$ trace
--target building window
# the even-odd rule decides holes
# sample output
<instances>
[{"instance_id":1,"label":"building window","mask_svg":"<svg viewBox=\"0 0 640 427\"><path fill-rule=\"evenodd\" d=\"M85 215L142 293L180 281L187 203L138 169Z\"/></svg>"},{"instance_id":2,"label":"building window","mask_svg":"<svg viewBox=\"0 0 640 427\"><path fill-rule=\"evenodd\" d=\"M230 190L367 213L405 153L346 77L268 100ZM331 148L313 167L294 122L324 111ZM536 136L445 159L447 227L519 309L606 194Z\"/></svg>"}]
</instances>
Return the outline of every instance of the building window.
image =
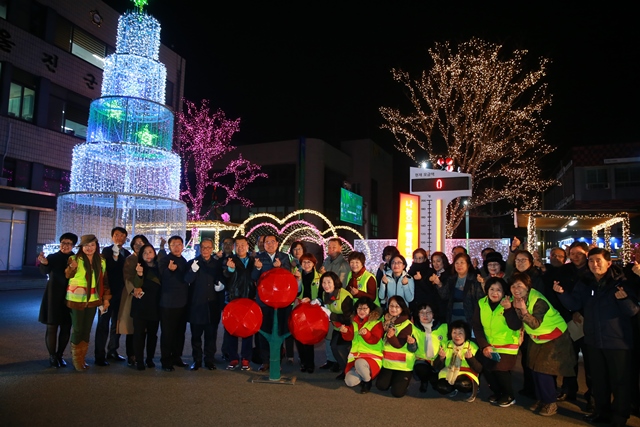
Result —
<instances>
[{"instance_id":1,"label":"building window","mask_svg":"<svg viewBox=\"0 0 640 427\"><path fill-rule=\"evenodd\" d=\"M33 121L33 117L35 106L35 90L17 83L11 82L10 89L8 111L9 116L20 118L27 121Z\"/></svg>"},{"instance_id":2,"label":"building window","mask_svg":"<svg viewBox=\"0 0 640 427\"><path fill-rule=\"evenodd\" d=\"M102 69L104 68L104 62L105 58L112 50L103 42L92 35L81 29L62 17L58 16L54 40L54 44L64 50Z\"/></svg>"},{"instance_id":3,"label":"building window","mask_svg":"<svg viewBox=\"0 0 640 427\"><path fill-rule=\"evenodd\" d=\"M636 165L631 165L627 166L617 167L614 169L615 185L617 188L640 187L640 166Z\"/></svg>"},{"instance_id":4,"label":"building window","mask_svg":"<svg viewBox=\"0 0 640 427\"><path fill-rule=\"evenodd\" d=\"M52 85L49 101L48 118L47 125L49 129L80 137L85 138L87 133L87 127L90 104L91 100L57 85Z\"/></svg>"},{"instance_id":5,"label":"building window","mask_svg":"<svg viewBox=\"0 0 640 427\"><path fill-rule=\"evenodd\" d=\"M371 227L370 229L372 238L377 238L378 236L378 215L374 213L373 212L370 216L370 223Z\"/></svg>"},{"instance_id":6,"label":"building window","mask_svg":"<svg viewBox=\"0 0 640 427\"><path fill-rule=\"evenodd\" d=\"M596 169L590 169L586 170L586 187L588 190L603 189L609 189L609 183L607 169L603 168Z\"/></svg>"}]
</instances>

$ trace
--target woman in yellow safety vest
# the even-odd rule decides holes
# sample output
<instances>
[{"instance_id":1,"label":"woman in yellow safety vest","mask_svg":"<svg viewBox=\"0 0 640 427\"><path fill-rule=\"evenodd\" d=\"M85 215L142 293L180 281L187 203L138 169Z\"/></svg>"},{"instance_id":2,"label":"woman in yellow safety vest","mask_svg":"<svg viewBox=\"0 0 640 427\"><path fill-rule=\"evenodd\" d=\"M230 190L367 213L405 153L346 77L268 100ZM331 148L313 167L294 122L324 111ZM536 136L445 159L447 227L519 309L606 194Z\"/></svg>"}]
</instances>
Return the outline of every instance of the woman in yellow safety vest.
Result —
<instances>
[{"instance_id":1,"label":"woman in yellow safety vest","mask_svg":"<svg viewBox=\"0 0 640 427\"><path fill-rule=\"evenodd\" d=\"M439 370L437 386L436 387L438 392L449 397L454 397L460 392L469 394L465 399L468 403L476 400L479 382L479 374L482 369L482 365L475 357L478 347L474 342L470 341L471 331L469 324L462 320L455 320L449 326L448 341L444 342L440 348L438 355L434 362L434 367Z\"/></svg>"},{"instance_id":2,"label":"woman in yellow safety vest","mask_svg":"<svg viewBox=\"0 0 640 427\"><path fill-rule=\"evenodd\" d=\"M528 274L521 272L516 272L510 278L513 306L523 323L524 329L531 340L527 350L527 363L533 374L533 379L537 401L529 408L533 411L539 410L540 415L547 416L554 415L557 411L557 396L555 380L554 376L574 376L573 363L574 358L572 342L567 329L567 324L558 312L541 293L532 288L532 280Z\"/></svg>"},{"instance_id":3,"label":"woman in yellow safety vest","mask_svg":"<svg viewBox=\"0 0 640 427\"><path fill-rule=\"evenodd\" d=\"M298 290L299 294L295 304L300 302L307 303L317 299L320 282L320 275L315 268L317 260L313 254L309 253L305 253L298 258L299 268L294 274L298 281ZM304 344L297 340L295 340L300 360L300 371L303 372L313 373L315 368L314 355L314 345Z\"/></svg>"},{"instance_id":4,"label":"woman in yellow safety vest","mask_svg":"<svg viewBox=\"0 0 640 427\"><path fill-rule=\"evenodd\" d=\"M320 277L320 281L323 291L321 298L322 303L329 311L329 319L334 329L330 346L340 372L336 379L341 380L345 379L345 370L350 349L351 343L343 339L341 334L338 332L343 324L349 324L351 320L350 317L353 311L353 298L349 292L343 288L339 278L334 272L326 272Z\"/></svg>"},{"instance_id":5,"label":"woman in yellow safety vest","mask_svg":"<svg viewBox=\"0 0 640 427\"><path fill-rule=\"evenodd\" d=\"M71 347L73 364L76 370L82 371L88 368L85 359L89 343L91 330L97 307L103 313L108 311L111 295L106 274L106 264L99 251L99 244L96 235L82 235L77 254L69 257L68 264L64 274L69 280L67 291L67 306L71 309L72 325Z\"/></svg>"},{"instance_id":6,"label":"woman in yellow safety vest","mask_svg":"<svg viewBox=\"0 0 640 427\"><path fill-rule=\"evenodd\" d=\"M416 360L414 367L414 373L421 382L420 388L420 392L426 392L428 382L435 389L438 377L438 372L433 366L434 360L438 357L438 353L442 343L447 340L448 325L437 320L437 309L434 304L425 303L418 306L413 321L413 336L416 340L417 349L415 354Z\"/></svg>"},{"instance_id":7,"label":"woman in yellow safety vest","mask_svg":"<svg viewBox=\"0 0 640 427\"><path fill-rule=\"evenodd\" d=\"M488 400L502 407L507 407L515 404L511 372L516 362L520 341L522 323L511 303L508 284L501 277L490 277L484 283L486 296L480 299L472 321L472 326L476 340L481 351L477 356L483 367L483 372L493 393Z\"/></svg>"},{"instance_id":8,"label":"woman in yellow safety vest","mask_svg":"<svg viewBox=\"0 0 640 427\"><path fill-rule=\"evenodd\" d=\"M373 301L369 298L365 297L359 299L355 305L356 309L351 325L342 325L340 329L344 340L352 342L346 369L345 383L351 388L361 383L361 393L364 394L370 391L373 379L379 374L382 365L383 345L382 338L384 334L382 323Z\"/></svg>"},{"instance_id":9,"label":"woman in yellow safety vest","mask_svg":"<svg viewBox=\"0 0 640 427\"><path fill-rule=\"evenodd\" d=\"M384 315L383 326L385 332L384 341L382 368L376 380L376 387L380 390L385 391L391 389L391 394L395 397L401 397L405 395L410 382L415 361L416 341L412 336L413 326L410 319L408 306L402 297L398 296L389 297L386 314Z\"/></svg>"}]
</instances>

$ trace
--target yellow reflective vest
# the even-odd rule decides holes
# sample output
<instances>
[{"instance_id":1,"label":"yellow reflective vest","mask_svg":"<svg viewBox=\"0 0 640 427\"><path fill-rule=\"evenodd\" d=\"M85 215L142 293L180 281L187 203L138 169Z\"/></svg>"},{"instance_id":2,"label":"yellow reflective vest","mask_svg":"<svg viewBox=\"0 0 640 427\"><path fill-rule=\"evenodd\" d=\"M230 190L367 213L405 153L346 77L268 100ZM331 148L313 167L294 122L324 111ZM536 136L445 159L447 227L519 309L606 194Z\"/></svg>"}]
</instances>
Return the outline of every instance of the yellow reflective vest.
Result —
<instances>
[{"instance_id":1,"label":"yellow reflective vest","mask_svg":"<svg viewBox=\"0 0 640 427\"><path fill-rule=\"evenodd\" d=\"M375 360L379 367L382 364L384 342L382 338L376 344L370 344L366 342L362 336L358 333L359 329L357 322L353 321L352 324L354 331L354 335L350 352L348 356L348 362L350 363L359 358L367 358ZM362 327L370 331L379 323L381 323L381 319L367 321Z\"/></svg>"},{"instance_id":2,"label":"yellow reflective vest","mask_svg":"<svg viewBox=\"0 0 640 427\"><path fill-rule=\"evenodd\" d=\"M385 335L383 350L383 358L382 367L384 368L402 371L412 371L415 363L415 354L409 351L407 343L400 349L394 347L388 343ZM412 327L411 321L407 319L399 325L395 325L396 335L399 335L402 330L407 327Z\"/></svg>"},{"instance_id":3,"label":"yellow reflective vest","mask_svg":"<svg viewBox=\"0 0 640 427\"><path fill-rule=\"evenodd\" d=\"M478 384L479 384L478 373L473 370L467 363L465 356L467 349L471 350L472 356L476 354L478 347L474 342L466 341L459 350L461 364L460 362L459 374L464 374L468 376ZM439 371L438 378L446 378L450 367L451 361L456 350L456 346L452 340L444 342L443 347L445 351L445 367Z\"/></svg>"},{"instance_id":4,"label":"yellow reflective vest","mask_svg":"<svg viewBox=\"0 0 640 427\"><path fill-rule=\"evenodd\" d=\"M513 330L508 327L504 314L504 307L498 305L493 311L490 306L488 296L486 296L478 301L480 312L480 318L485 335L487 340L497 353L517 355L519 346L520 330Z\"/></svg>"},{"instance_id":5,"label":"yellow reflective vest","mask_svg":"<svg viewBox=\"0 0 640 427\"><path fill-rule=\"evenodd\" d=\"M417 349L415 355L416 359L432 361L437 357L442 342L447 340L448 327L447 323L443 323L431 331L431 344L433 351L433 358L427 359L425 346L426 338L426 332L414 326L412 330L412 334L417 343Z\"/></svg>"},{"instance_id":6,"label":"yellow reflective vest","mask_svg":"<svg viewBox=\"0 0 640 427\"><path fill-rule=\"evenodd\" d=\"M358 290L367 293L367 283L370 277L376 280L374 275L368 271L366 271L357 279L357 286ZM375 298L374 302L379 308L380 304L378 294L378 287L376 282ZM349 284L351 280L353 272L349 272L347 279L347 284ZM357 298L354 298L354 304L357 302Z\"/></svg>"},{"instance_id":7,"label":"yellow reflective vest","mask_svg":"<svg viewBox=\"0 0 640 427\"><path fill-rule=\"evenodd\" d=\"M75 275L69 279L66 296L67 301L73 304L84 303L93 306L97 306L102 299L104 288L103 278L106 270L106 264L105 260L101 258L101 270L97 284L95 274L91 274L91 284L87 284L86 275L85 263L83 259L74 255L69 259L75 259L78 266ZM98 253L93 256L100 256ZM90 303L96 303L96 305Z\"/></svg>"},{"instance_id":8,"label":"yellow reflective vest","mask_svg":"<svg viewBox=\"0 0 640 427\"><path fill-rule=\"evenodd\" d=\"M528 293L527 309L529 313L533 313L533 308L536 302L540 299L546 301L549 308L542 321L537 329L533 329L525 323L523 322L525 331L530 337L534 343L539 344L546 343L559 337L567 330L567 324L559 313L547 299L538 291L532 288Z\"/></svg>"}]
</instances>

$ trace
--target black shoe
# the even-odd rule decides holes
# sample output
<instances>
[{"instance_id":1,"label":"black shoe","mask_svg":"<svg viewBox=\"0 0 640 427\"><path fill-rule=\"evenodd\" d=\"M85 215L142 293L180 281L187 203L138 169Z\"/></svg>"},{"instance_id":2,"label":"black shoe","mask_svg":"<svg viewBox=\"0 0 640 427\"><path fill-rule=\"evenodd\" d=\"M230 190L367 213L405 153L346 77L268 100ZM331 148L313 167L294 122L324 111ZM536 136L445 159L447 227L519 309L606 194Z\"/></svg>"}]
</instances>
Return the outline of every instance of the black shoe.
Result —
<instances>
[{"instance_id":1,"label":"black shoe","mask_svg":"<svg viewBox=\"0 0 640 427\"><path fill-rule=\"evenodd\" d=\"M341 373L337 376L336 375L336 380L344 380L345 378L345 373L343 373L345 372Z\"/></svg>"},{"instance_id":2,"label":"black shoe","mask_svg":"<svg viewBox=\"0 0 640 427\"><path fill-rule=\"evenodd\" d=\"M137 362L136 364L136 368L138 371L142 371L146 369L145 364L141 362Z\"/></svg>"},{"instance_id":3,"label":"black shoe","mask_svg":"<svg viewBox=\"0 0 640 427\"><path fill-rule=\"evenodd\" d=\"M183 362L180 358L174 359L173 366L180 367L186 367L187 365L187 364Z\"/></svg>"},{"instance_id":4,"label":"black shoe","mask_svg":"<svg viewBox=\"0 0 640 427\"><path fill-rule=\"evenodd\" d=\"M189 370L193 371L197 371L202 365L201 362L194 362L190 365Z\"/></svg>"},{"instance_id":5,"label":"black shoe","mask_svg":"<svg viewBox=\"0 0 640 427\"><path fill-rule=\"evenodd\" d=\"M164 366L162 367L163 371L167 372L171 372L175 370L173 367L174 366Z\"/></svg>"},{"instance_id":6,"label":"black shoe","mask_svg":"<svg viewBox=\"0 0 640 427\"><path fill-rule=\"evenodd\" d=\"M594 411L594 413L586 415L583 416L583 420L587 422L594 423L607 423L611 422L611 417L607 414L595 413Z\"/></svg>"},{"instance_id":7,"label":"black shoe","mask_svg":"<svg viewBox=\"0 0 640 427\"><path fill-rule=\"evenodd\" d=\"M313 367L307 367L306 370L307 373L313 373L315 368Z\"/></svg>"},{"instance_id":8,"label":"black shoe","mask_svg":"<svg viewBox=\"0 0 640 427\"><path fill-rule=\"evenodd\" d=\"M128 360L123 356L119 355L118 353L114 351L115 352L108 352L106 358L109 359L110 359L118 361L123 361Z\"/></svg>"},{"instance_id":9,"label":"black shoe","mask_svg":"<svg viewBox=\"0 0 640 427\"><path fill-rule=\"evenodd\" d=\"M366 394L370 392L371 388L371 385L372 381L364 382L366 381L361 381L361 389L360 393L362 394Z\"/></svg>"},{"instance_id":10,"label":"black shoe","mask_svg":"<svg viewBox=\"0 0 640 427\"><path fill-rule=\"evenodd\" d=\"M61 367L66 367L67 365L66 361L63 359L62 354L59 354L55 357L57 357L58 363L60 366Z\"/></svg>"},{"instance_id":11,"label":"black shoe","mask_svg":"<svg viewBox=\"0 0 640 427\"><path fill-rule=\"evenodd\" d=\"M50 360L49 358L50 366L51 367L58 368L62 367L61 366L56 355L50 355Z\"/></svg>"},{"instance_id":12,"label":"black shoe","mask_svg":"<svg viewBox=\"0 0 640 427\"><path fill-rule=\"evenodd\" d=\"M205 367L210 370L215 370L217 369L216 365L212 362L208 361L209 362L205 362Z\"/></svg>"},{"instance_id":13,"label":"black shoe","mask_svg":"<svg viewBox=\"0 0 640 427\"><path fill-rule=\"evenodd\" d=\"M134 366L136 364L136 360L134 356L128 356L127 359L127 365L130 366Z\"/></svg>"},{"instance_id":14,"label":"black shoe","mask_svg":"<svg viewBox=\"0 0 640 427\"><path fill-rule=\"evenodd\" d=\"M332 368L336 362L328 361L326 363L322 365L319 369L327 370Z\"/></svg>"},{"instance_id":15,"label":"black shoe","mask_svg":"<svg viewBox=\"0 0 640 427\"><path fill-rule=\"evenodd\" d=\"M330 369L331 372L340 372L340 365L339 367L338 363L335 363Z\"/></svg>"},{"instance_id":16,"label":"black shoe","mask_svg":"<svg viewBox=\"0 0 640 427\"><path fill-rule=\"evenodd\" d=\"M493 394L488 397L488 402L493 404L497 403L500 398L501 397L496 394Z\"/></svg>"},{"instance_id":17,"label":"black shoe","mask_svg":"<svg viewBox=\"0 0 640 427\"><path fill-rule=\"evenodd\" d=\"M102 358L96 358L95 361L95 365L100 366L109 366L109 362Z\"/></svg>"},{"instance_id":18,"label":"black shoe","mask_svg":"<svg viewBox=\"0 0 640 427\"><path fill-rule=\"evenodd\" d=\"M427 382L423 381L421 381L419 391L423 393L427 391Z\"/></svg>"},{"instance_id":19,"label":"black shoe","mask_svg":"<svg viewBox=\"0 0 640 427\"><path fill-rule=\"evenodd\" d=\"M306 372L307 369L304 364L301 363L300 366L300 372Z\"/></svg>"},{"instance_id":20,"label":"black shoe","mask_svg":"<svg viewBox=\"0 0 640 427\"><path fill-rule=\"evenodd\" d=\"M156 366L152 358L147 358L146 361L146 366L149 368L154 368Z\"/></svg>"}]
</instances>

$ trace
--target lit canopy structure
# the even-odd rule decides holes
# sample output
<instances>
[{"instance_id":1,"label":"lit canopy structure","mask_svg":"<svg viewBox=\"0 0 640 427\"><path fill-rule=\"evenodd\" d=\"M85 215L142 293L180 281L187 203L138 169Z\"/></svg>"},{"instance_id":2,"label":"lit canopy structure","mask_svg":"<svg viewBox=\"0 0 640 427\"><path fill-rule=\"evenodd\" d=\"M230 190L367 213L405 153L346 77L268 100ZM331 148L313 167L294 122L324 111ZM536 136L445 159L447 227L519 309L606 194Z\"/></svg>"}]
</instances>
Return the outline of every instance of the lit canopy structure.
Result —
<instances>
[{"instance_id":1,"label":"lit canopy structure","mask_svg":"<svg viewBox=\"0 0 640 427\"><path fill-rule=\"evenodd\" d=\"M564 210L542 210L540 211L519 211L515 213L518 227L527 228L528 243L528 249L531 253L535 250L537 241L537 231L559 231L569 226L573 229L580 230L591 230L593 240L597 240L598 234L602 229L604 236L605 248L611 251L611 227L618 223L622 224L622 244L621 257L624 264L630 262L631 258L630 231L629 217L637 215L633 212L610 211Z\"/></svg>"}]
</instances>

